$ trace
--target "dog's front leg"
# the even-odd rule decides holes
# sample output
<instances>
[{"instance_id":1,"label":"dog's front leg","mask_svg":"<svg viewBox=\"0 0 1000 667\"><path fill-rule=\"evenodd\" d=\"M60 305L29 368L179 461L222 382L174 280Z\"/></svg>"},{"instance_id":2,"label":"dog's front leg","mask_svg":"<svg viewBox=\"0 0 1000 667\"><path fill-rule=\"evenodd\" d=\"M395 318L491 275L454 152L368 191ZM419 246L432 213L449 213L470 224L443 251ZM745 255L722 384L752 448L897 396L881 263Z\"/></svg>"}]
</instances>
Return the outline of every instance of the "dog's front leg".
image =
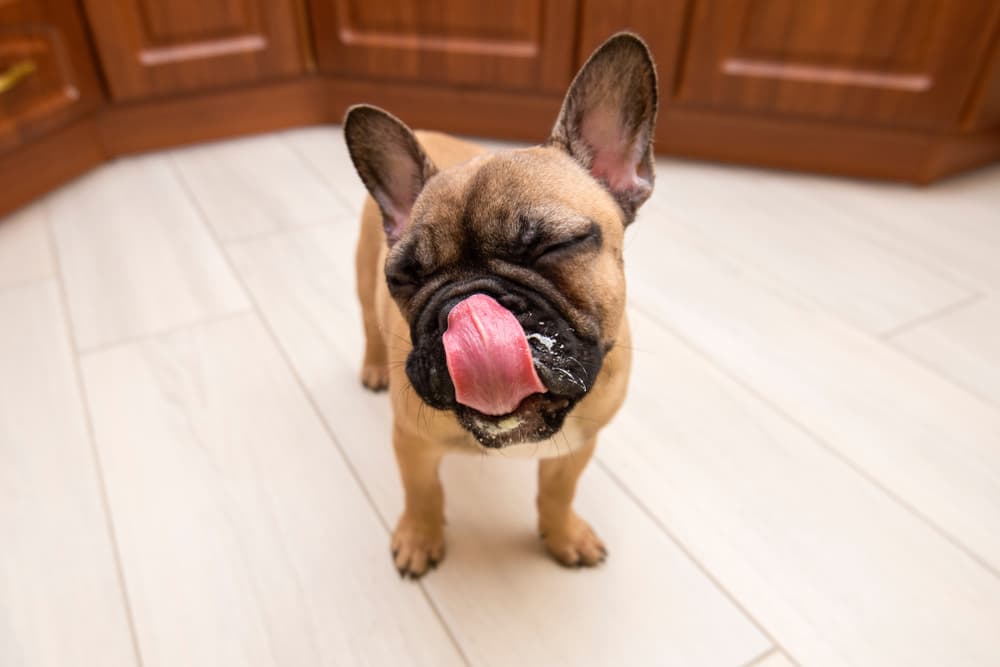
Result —
<instances>
[{"instance_id":1,"label":"dog's front leg","mask_svg":"<svg viewBox=\"0 0 1000 667\"><path fill-rule=\"evenodd\" d=\"M537 503L539 514L539 530L546 546L551 555L566 566L593 566L603 561L607 555L607 550L588 523L579 517L571 507L580 475L593 454L596 444L595 438L584 446L561 457L541 460L539 464L539 485Z\"/></svg>"},{"instance_id":2,"label":"dog's front leg","mask_svg":"<svg viewBox=\"0 0 1000 667\"><path fill-rule=\"evenodd\" d=\"M418 578L439 563L444 555L443 524L444 495L439 476L439 465L445 449L397 426L393 430L393 444L405 492L405 509L398 522L392 537L391 546L394 563L401 576Z\"/></svg>"}]
</instances>

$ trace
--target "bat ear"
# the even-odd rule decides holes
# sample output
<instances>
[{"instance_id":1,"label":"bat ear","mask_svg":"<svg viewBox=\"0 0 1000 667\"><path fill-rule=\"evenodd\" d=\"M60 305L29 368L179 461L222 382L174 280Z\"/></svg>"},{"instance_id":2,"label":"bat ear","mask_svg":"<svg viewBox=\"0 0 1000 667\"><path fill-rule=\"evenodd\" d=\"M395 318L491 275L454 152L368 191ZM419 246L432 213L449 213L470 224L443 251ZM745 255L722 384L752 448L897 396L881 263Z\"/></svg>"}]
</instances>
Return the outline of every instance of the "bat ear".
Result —
<instances>
[{"instance_id":1,"label":"bat ear","mask_svg":"<svg viewBox=\"0 0 1000 667\"><path fill-rule=\"evenodd\" d=\"M654 166L652 145L657 107L657 90L655 69L649 49L638 36L630 33L618 33L610 38L593 53L572 82L549 140L550 144L560 146L593 175L615 198L624 213L625 225L633 220L639 207L651 194L654 181Z\"/></svg>"},{"instance_id":2,"label":"bat ear","mask_svg":"<svg viewBox=\"0 0 1000 667\"><path fill-rule=\"evenodd\" d=\"M344 123L345 140L353 163L361 179L381 210L385 232L390 246L400 237L408 224L412 207L424 185L438 171L425 153L411 130L396 117L377 107L357 104L348 110Z\"/></svg>"}]
</instances>

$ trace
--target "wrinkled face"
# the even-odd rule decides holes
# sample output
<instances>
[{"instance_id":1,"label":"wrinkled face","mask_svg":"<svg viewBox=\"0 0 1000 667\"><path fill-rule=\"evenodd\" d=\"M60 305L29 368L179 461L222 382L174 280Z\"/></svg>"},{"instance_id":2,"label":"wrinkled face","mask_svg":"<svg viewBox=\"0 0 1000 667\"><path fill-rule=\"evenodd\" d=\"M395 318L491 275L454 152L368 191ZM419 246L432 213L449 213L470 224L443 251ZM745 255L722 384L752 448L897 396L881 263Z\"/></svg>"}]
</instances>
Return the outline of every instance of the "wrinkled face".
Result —
<instances>
[{"instance_id":1,"label":"wrinkled face","mask_svg":"<svg viewBox=\"0 0 1000 667\"><path fill-rule=\"evenodd\" d=\"M549 438L561 428L568 412L594 386L604 357L614 343L625 307L622 256L623 223L621 213L611 196L573 160L559 149L542 147L485 156L435 175L426 183L411 212L409 225L389 252L385 268L388 288L410 326L412 347L405 368L414 389L427 404L437 409L454 411L460 423L488 448ZM534 368L546 391L528 395L508 414L486 414L458 401L443 342L453 307L474 294L486 294L514 315L526 335Z\"/></svg>"}]
</instances>

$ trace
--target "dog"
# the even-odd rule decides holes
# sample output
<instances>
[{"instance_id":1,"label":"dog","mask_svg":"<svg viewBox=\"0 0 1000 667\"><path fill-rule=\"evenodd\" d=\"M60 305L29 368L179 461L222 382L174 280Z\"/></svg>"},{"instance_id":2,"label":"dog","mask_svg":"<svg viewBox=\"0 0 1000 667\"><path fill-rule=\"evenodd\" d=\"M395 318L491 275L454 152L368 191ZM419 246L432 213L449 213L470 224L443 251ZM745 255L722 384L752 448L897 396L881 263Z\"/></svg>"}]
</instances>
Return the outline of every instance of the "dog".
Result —
<instances>
[{"instance_id":1,"label":"dog","mask_svg":"<svg viewBox=\"0 0 1000 667\"><path fill-rule=\"evenodd\" d=\"M393 445L405 493L405 507L391 538L392 559L401 576L419 578L444 557L444 495L438 472L443 455L453 452L520 454L540 458L537 503L539 532L550 555L566 566L593 566L605 560L607 550L592 528L571 508L579 477L594 451L598 434L621 406L626 393L631 361L622 250L625 230L654 188L652 142L657 106L656 72L648 47L634 34L618 33L596 49L572 81L549 139L540 146L495 153L441 133L413 131L385 110L363 104L349 108L344 123L345 138L353 164L368 191L356 254L357 285L366 339L361 374L362 385L375 391L392 387Z\"/></svg>"}]
</instances>

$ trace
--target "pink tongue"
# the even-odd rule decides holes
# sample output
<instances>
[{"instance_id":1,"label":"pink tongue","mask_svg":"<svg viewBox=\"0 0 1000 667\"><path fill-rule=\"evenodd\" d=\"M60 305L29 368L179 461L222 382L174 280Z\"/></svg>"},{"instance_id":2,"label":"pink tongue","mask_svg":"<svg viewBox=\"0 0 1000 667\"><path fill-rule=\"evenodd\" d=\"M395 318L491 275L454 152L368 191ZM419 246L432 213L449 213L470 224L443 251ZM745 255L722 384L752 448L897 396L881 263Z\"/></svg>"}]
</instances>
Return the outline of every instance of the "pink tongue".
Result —
<instances>
[{"instance_id":1,"label":"pink tongue","mask_svg":"<svg viewBox=\"0 0 1000 667\"><path fill-rule=\"evenodd\" d=\"M513 314L488 295L476 294L460 302L449 313L447 331L442 335L448 369L454 385L458 402L489 415L502 415L513 411L526 396L547 390L535 371L530 348L522 327Z\"/></svg>"}]
</instances>

